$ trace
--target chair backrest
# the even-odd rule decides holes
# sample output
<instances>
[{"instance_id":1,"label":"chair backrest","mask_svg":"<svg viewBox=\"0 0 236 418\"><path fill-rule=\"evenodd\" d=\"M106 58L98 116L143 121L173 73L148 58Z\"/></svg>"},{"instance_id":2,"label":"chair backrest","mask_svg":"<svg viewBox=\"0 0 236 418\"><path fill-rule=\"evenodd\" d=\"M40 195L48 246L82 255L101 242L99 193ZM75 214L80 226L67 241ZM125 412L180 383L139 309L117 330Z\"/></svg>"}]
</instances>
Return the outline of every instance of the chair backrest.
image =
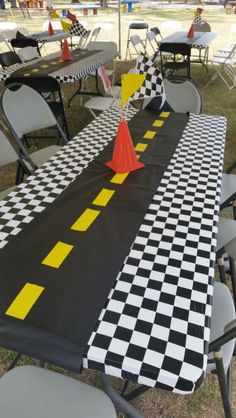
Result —
<instances>
[{"instance_id":1,"label":"chair backrest","mask_svg":"<svg viewBox=\"0 0 236 418\"><path fill-rule=\"evenodd\" d=\"M149 44L155 53L159 48L159 43L157 39L157 37L161 37L159 38L162 39L160 32L155 33L157 32L151 30L147 32L147 39L149 43Z\"/></svg>"},{"instance_id":2,"label":"chair backrest","mask_svg":"<svg viewBox=\"0 0 236 418\"><path fill-rule=\"evenodd\" d=\"M200 21L202 22L195 24L194 25L194 30L198 32L211 32L211 27L209 23L203 20Z\"/></svg>"},{"instance_id":3,"label":"chair backrest","mask_svg":"<svg viewBox=\"0 0 236 418\"><path fill-rule=\"evenodd\" d=\"M46 101L36 90L24 84L16 83L12 83L11 85L5 86L1 93L0 102L2 113L11 131L19 145L25 155L29 154L28 153L22 141L22 137L27 134L34 131L51 127L57 127L65 143L69 141L68 140Z\"/></svg>"},{"instance_id":4,"label":"chair backrest","mask_svg":"<svg viewBox=\"0 0 236 418\"><path fill-rule=\"evenodd\" d=\"M5 68L18 63L22 63L21 59L20 58L16 52L12 51L5 51L7 52L0 53L0 63L3 68Z\"/></svg>"},{"instance_id":5,"label":"chair backrest","mask_svg":"<svg viewBox=\"0 0 236 418\"><path fill-rule=\"evenodd\" d=\"M130 42L135 50L137 54L142 53L140 52L145 52L145 45L142 40L138 34L135 34L130 36Z\"/></svg>"},{"instance_id":6,"label":"chair backrest","mask_svg":"<svg viewBox=\"0 0 236 418\"><path fill-rule=\"evenodd\" d=\"M96 27L92 30L89 41L89 43L92 42L96 41L97 38L101 30L101 28L102 27L98 26Z\"/></svg>"},{"instance_id":7,"label":"chair backrest","mask_svg":"<svg viewBox=\"0 0 236 418\"><path fill-rule=\"evenodd\" d=\"M0 166L4 166L4 165L12 163L18 160L18 155L9 141L6 137L4 133L0 130Z\"/></svg>"},{"instance_id":8,"label":"chair backrest","mask_svg":"<svg viewBox=\"0 0 236 418\"><path fill-rule=\"evenodd\" d=\"M15 50L15 48L19 48L19 49L27 47L34 47L37 51L39 56L41 55L40 52L39 48L38 43L35 39L31 38L24 37L26 38L15 38L11 39L10 43L11 43L13 49Z\"/></svg>"},{"instance_id":9,"label":"chair backrest","mask_svg":"<svg viewBox=\"0 0 236 418\"><path fill-rule=\"evenodd\" d=\"M27 85L35 90L40 93L55 92L60 92L60 84L56 78L49 76L35 76L31 77L17 76L13 76L6 79L4 85L5 83L5 86L11 85L13 83L18 83Z\"/></svg>"},{"instance_id":10,"label":"chair backrest","mask_svg":"<svg viewBox=\"0 0 236 418\"><path fill-rule=\"evenodd\" d=\"M155 32L153 33L157 36L158 35L162 38L163 38L161 34L161 32L159 28L157 27L153 27L149 29L151 30L149 31Z\"/></svg>"},{"instance_id":11,"label":"chair backrest","mask_svg":"<svg viewBox=\"0 0 236 418\"><path fill-rule=\"evenodd\" d=\"M183 113L190 112L194 113L199 114L201 113L202 105L202 99L201 94L198 88L194 82L190 80L184 80L176 78L171 79L164 79L163 81L164 89L166 97L166 100L173 110L177 112Z\"/></svg>"}]
</instances>

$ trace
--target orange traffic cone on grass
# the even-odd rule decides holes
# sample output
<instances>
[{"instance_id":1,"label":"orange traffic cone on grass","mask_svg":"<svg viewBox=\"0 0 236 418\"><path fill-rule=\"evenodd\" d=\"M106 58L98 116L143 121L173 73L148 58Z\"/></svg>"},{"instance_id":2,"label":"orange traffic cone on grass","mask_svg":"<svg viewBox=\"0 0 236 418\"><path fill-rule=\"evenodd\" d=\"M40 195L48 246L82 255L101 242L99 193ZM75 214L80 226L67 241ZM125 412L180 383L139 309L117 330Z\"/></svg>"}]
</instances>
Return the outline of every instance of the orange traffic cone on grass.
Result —
<instances>
[{"instance_id":1,"label":"orange traffic cone on grass","mask_svg":"<svg viewBox=\"0 0 236 418\"><path fill-rule=\"evenodd\" d=\"M68 61L72 60L72 56L69 48L67 40L65 38L62 49L61 57L63 61Z\"/></svg>"},{"instance_id":2,"label":"orange traffic cone on grass","mask_svg":"<svg viewBox=\"0 0 236 418\"><path fill-rule=\"evenodd\" d=\"M125 173L133 171L144 167L144 164L139 161L138 160L134 149L132 140L126 120L120 120L116 137L114 147L112 159L111 161L106 163L107 166L113 170L118 173Z\"/></svg>"}]
</instances>

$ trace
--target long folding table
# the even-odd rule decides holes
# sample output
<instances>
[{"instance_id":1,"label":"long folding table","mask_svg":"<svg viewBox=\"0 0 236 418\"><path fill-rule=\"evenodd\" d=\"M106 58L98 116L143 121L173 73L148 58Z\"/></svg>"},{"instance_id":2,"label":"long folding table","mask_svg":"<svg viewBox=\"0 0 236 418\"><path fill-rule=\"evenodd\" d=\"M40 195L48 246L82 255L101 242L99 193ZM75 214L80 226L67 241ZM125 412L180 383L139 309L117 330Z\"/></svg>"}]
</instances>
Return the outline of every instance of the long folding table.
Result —
<instances>
[{"instance_id":1,"label":"long folding table","mask_svg":"<svg viewBox=\"0 0 236 418\"><path fill-rule=\"evenodd\" d=\"M129 173L115 174L105 164L111 157L120 113L114 107L94 120L69 143L6 198L0 202L0 346L30 355L39 359L79 372L84 368L91 368L112 376L134 381L146 386L160 388L180 394L192 393L201 385L206 371L213 292L214 271L226 124L225 118L219 116L178 114L165 112L155 113L132 109L128 112L129 126L135 148L146 168Z\"/></svg>"},{"instance_id":2,"label":"long folding table","mask_svg":"<svg viewBox=\"0 0 236 418\"><path fill-rule=\"evenodd\" d=\"M0 71L0 80L3 81L16 72L26 76L41 75L44 73L52 76L62 83L72 83L80 80L84 77L98 70L98 68L113 60L118 54L111 50L97 50L89 51L85 49L77 50L72 51L72 61L61 61L60 54L56 53L52 54L27 63L11 65L12 66Z\"/></svg>"},{"instance_id":3,"label":"long folding table","mask_svg":"<svg viewBox=\"0 0 236 418\"><path fill-rule=\"evenodd\" d=\"M208 58L209 50L209 46L214 39L216 38L217 34L216 32L194 32L194 34L193 38L189 38L186 31L178 31L164 38L159 42L162 43L185 43L190 44L192 48L199 50L198 59L195 59L195 56L191 61L196 63L200 63L207 69ZM201 53L203 49L205 53L203 57L202 57Z\"/></svg>"}]
</instances>

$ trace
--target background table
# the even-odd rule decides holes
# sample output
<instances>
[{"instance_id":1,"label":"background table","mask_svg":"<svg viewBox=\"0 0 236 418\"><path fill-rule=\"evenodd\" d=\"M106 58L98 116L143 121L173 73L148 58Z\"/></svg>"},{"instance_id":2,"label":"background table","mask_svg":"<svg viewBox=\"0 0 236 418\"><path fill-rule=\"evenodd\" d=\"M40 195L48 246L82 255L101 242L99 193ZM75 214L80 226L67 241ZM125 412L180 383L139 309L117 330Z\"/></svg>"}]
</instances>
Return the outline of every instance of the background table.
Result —
<instances>
[{"instance_id":1,"label":"background table","mask_svg":"<svg viewBox=\"0 0 236 418\"><path fill-rule=\"evenodd\" d=\"M64 83L72 83L78 81L97 70L100 67L113 60L118 54L111 50L96 50L93 55L83 59L82 57L77 61L73 60L68 63L67 61L61 64L61 69L53 72L53 65L51 66L52 68L50 75L56 78L59 82ZM3 81L13 74L17 70L21 68L26 68L32 65L32 61L27 63L13 65L9 67L4 70L0 71L0 80ZM53 61L55 57L61 56L57 53L44 57L34 60L35 67L41 63L46 62L50 65L50 61Z\"/></svg>"},{"instance_id":2,"label":"background table","mask_svg":"<svg viewBox=\"0 0 236 418\"><path fill-rule=\"evenodd\" d=\"M100 315L96 326L89 340L83 363L84 367L93 368L114 376L130 379L151 387L159 387L179 393L190 393L197 389L203 380L206 368L210 326L218 215L220 200L221 178L226 121L223 117L200 115L191 115L175 153L164 175L114 286ZM4 246L53 201L107 144L115 134L119 113L116 109L110 109L95 120L57 154L6 199L0 203L0 248ZM10 347L9 341L3 340L0 326L0 345ZM139 125L144 133L151 127ZM129 111L129 118L136 113L135 109Z\"/></svg>"}]
</instances>

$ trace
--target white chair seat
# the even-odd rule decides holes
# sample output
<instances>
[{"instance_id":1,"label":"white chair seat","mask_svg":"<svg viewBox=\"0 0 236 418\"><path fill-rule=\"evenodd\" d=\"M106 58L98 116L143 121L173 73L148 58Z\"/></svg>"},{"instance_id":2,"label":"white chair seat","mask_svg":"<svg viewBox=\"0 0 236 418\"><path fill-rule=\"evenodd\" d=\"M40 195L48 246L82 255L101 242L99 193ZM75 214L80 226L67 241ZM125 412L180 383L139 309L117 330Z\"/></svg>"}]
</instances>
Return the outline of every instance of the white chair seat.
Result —
<instances>
[{"instance_id":1,"label":"white chair seat","mask_svg":"<svg viewBox=\"0 0 236 418\"><path fill-rule=\"evenodd\" d=\"M225 285L221 283L216 282L214 285L213 303L212 314L212 318L210 340L211 342L215 340L219 337L223 335L225 330L225 326L235 319L235 310L233 300L229 288ZM224 368L227 371L231 361L233 355L235 343L235 338L226 344L222 346L222 353ZM215 370L215 363L208 363L207 368L207 374ZM210 354L208 359L212 359L212 354Z\"/></svg>"},{"instance_id":2,"label":"white chair seat","mask_svg":"<svg viewBox=\"0 0 236 418\"><path fill-rule=\"evenodd\" d=\"M38 166L40 166L46 162L50 158L58 151L61 149L61 146L57 145L52 145L47 147L46 147L34 152L35 153L30 154L30 156L34 163Z\"/></svg>"},{"instance_id":3,"label":"white chair seat","mask_svg":"<svg viewBox=\"0 0 236 418\"><path fill-rule=\"evenodd\" d=\"M2 418L102 418L117 418L114 406L108 396L102 391L69 377L48 370L33 366L22 366L14 369L5 374L0 380L0 409Z\"/></svg>"},{"instance_id":4,"label":"white chair seat","mask_svg":"<svg viewBox=\"0 0 236 418\"><path fill-rule=\"evenodd\" d=\"M97 116L95 112L93 111L104 111L108 109L113 106L116 106L116 101L111 97L106 97L102 96L102 97L97 96L90 99L84 104L84 107L90 110L90 111L93 115L95 118Z\"/></svg>"}]
</instances>

